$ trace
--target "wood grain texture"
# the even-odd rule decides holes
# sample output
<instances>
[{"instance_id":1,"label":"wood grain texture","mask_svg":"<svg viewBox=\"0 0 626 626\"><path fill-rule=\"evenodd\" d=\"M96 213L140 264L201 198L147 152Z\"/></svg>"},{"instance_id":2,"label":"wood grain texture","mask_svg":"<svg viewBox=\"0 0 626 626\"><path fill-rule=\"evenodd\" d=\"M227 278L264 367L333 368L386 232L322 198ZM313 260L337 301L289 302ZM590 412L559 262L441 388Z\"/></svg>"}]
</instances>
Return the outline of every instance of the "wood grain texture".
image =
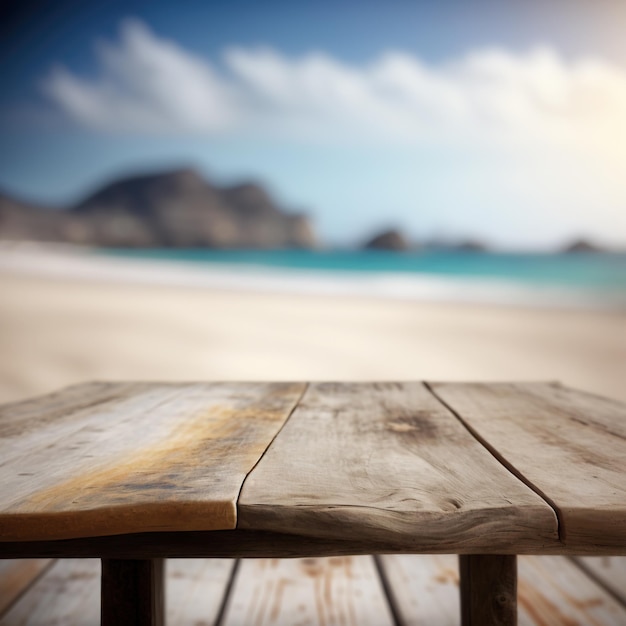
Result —
<instances>
[{"instance_id":1,"label":"wood grain texture","mask_svg":"<svg viewBox=\"0 0 626 626\"><path fill-rule=\"evenodd\" d=\"M588 577L566 557L534 556L536 557L519 557L518 562L518 606L520 626L530 625L541 626L563 625L622 626L626 623L626 609L601 587Z\"/></svg>"},{"instance_id":2,"label":"wood grain texture","mask_svg":"<svg viewBox=\"0 0 626 626\"><path fill-rule=\"evenodd\" d=\"M33 586L0 620L0 626L72 626L100 626L100 562L94 559L58 560L48 572L37 581Z\"/></svg>"},{"instance_id":3,"label":"wood grain texture","mask_svg":"<svg viewBox=\"0 0 626 626\"><path fill-rule=\"evenodd\" d=\"M518 562L518 609L520 626L584 625L605 626L623 626L626 622L626 608L592 580L567 557L519 557ZM0 620L0 626L76 626L98 625L100 616L100 565L97 559L67 559L55 563L12 607ZM457 558L452 555L398 555L381 557L401 626L420 626L424 624L455 626L459 623L459 600ZM322 559L314 559L322 573L309 576L305 567L292 560L288 575L297 579L281 593L276 581L288 571L271 565L277 561L254 561L252 571L260 574L252 582L252 588L262 590L257 597L257 606L263 605L265 620L278 598L281 616L291 618L290 605L301 615L298 604L285 597L287 591L297 587L296 597L305 599L307 615L318 616L316 592L324 599L326 586L318 581L331 579L331 603L323 606L333 608L335 617L352 603L362 604L375 615L379 615L380 589L371 583L372 573L367 561L349 568L334 565L332 572L326 572ZM233 565L233 561L210 559L174 559L167 563L167 626L213 625L228 585ZM231 589L232 611L229 624L234 626L236 615L246 614L252 595L241 583ZM363 589L374 590L374 602L363 596ZM303 620L287 620L285 624L307 623ZM345 571L350 571L351 578L342 580ZM238 599L239 588L245 597Z\"/></svg>"},{"instance_id":4,"label":"wood grain texture","mask_svg":"<svg viewBox=\"0 0 626 626\"><path fill-rule=\"evenodd\" d=\"M602 557L578 557L573 560L584 572L588 576L592 576L600 585L606 589L626 608L626 557L613 557L606 556ZM626 617L623 622L626 623Z\"/></svg>"},{"instance_id":5,"label":"wood grain texture","mask_svg":"<svg viewBox=\"0 0 626 626\"><path fill-rule=\"evenodd\" d=\"M58 562L36 582L0 620L0 626L77 626L98 626L100 622L100 562L96 559L65 559ZM166 573L166 626L207 626L214 624L231 576L234 561L203 559L175 559L167 562Z\"/></svg>"},{"instance_id":6,"label":"wood grain texture","mask_svg":"<svg viewBox=\"0 0 626 626\"><path fill-rule=\"evenodd\" d=\"M239 530L215 531L156 532L50 541L18 542L5 542L0 544L0 558L10 559L27 558L149 558L153 557L172 558L297 558L302 557L382 554L411 554L404 538L356 539L343 539L325 538L265 531ZM599 546L587 546L584 550L570 551L562 544L554 542L539 547L532 544L521 546L513 542L505 546L483 546L486 553L559 555L563 554L612 555L616 549ZM432 554L444 554L451 553L449 546L443 543L432 549ZM456 547L457 554L471 554L474 548L470 544ZM418 546L414 553L423 554L424 550Z\"/></svg>"},{"instance_id":7,"label":"wood grain texture","mask_svg":"<svg viewBox=\"0 0 626 626\"><path fill-rule=\"evenodd\" d=\"M624 435L626 407L621 404L558 386L540 383L514 384L478 384L434 383L431 388L512 470L521 476L555 506L560 519L560 534L566 553L603 548L616 554L626 554L626 439Z\"/></svg>"},{"instance_id":8,"label":"wood grain texture","mask_svg":"<svg viewBox=\"0 0 626 626\"><path fill-rule=\"evenodd\" d=\"M208 626L216 623L229 584L235 561L226 559L171 559L167 561L166 578L166 626Z\"/></svg>"},{"instance_id":9,"label":"wood grain texture","mask_svg":"<svg viewBox=\"0 0 626 626\"><path fill-rule=\"evenodd\" d=\"M226 609L223 622L223 626L276 626L302 624L313 626L391 626L394 622L371 556L280 560L276 559L244 560L240 564Z\"/></svg>"},{"instance_id":10,"label":"wood grain texture","mask_svg":"<svg viewBox=\"0 0 626 626\"><path fill-rule=\"evenodd\" d=\"M128 411L136 409L137 401L132 400L132 396L149 399L152 394L142 395L151 389L151 385L136 383L94 383L70 387L55 394L40 397L20 403L0 407L0 449L3 453L0 459L0 468L10 468L15 461L25 457L31 458L34 463L52 455L49 451L65 453L64 442L80 433L103 432L103 420L109 420L115 413L115 407L119 406Z\"/></svg>"},{"instance_id":11,"label":"wood grain texture","mask_svg":"<svg viewBox=\"0 0 626 626\"><path fill-rule=\"evenodd\" d=\"M556 517L553 510L540 497L506 470L421 383L312 383L294 413L245 482L239 500L239 528L339 539L386 542L409 552L475 552L480 546L492 553L501 549L540 550L558 541Z\"/></svg>"},{"instance_id":12,"label":"wood grain texture","mask_svg":"<svg viewBox=\"0 0 626 626\"><path fill-rule=\"evenodd\" d=\"M50 559L19 559L21 560L0 561L0 617L17 600L52 563Z\"/></svg>"},{"instance_id":13,"label":"wood grain texture","mask_svg":"<svg viewBox=\"0 0 626 626\"><path fill-rule=\"evenodd\" d=\"M387 582L390 601L394 607L400 626L419 626L432 624L438 626L458 626L460 612L459 589L459 576L457 558L453 555L385 555L378 557L381 573Z\"/></svg>"},{"instance_id":14,"label":"wood grain texture","mask_svg":"<svg viewBox=\"0 0 626 626\"><path fill-rule=\"evenodd\" d=\"M142 387L147 388L149 384L133 383L93 382L70 386L54 392L19 402L10 403L0 406L0 438L16 437L25 433L39 430L48 426L66 424L74 422L80 428L80 420L85 416L86 412L98 405L120 398L129 391L136 391Z\"/></svg>"},{"instance_id":15,"label":"wood grain texture","mask_svg":"<svg viewBox=\"0 0 626 626\"><path fill-rule=\"evenodd\" d=\"M461 626L517 626L517 557L510 555L460 555L459 560L460 592L461 608Z\"/></svg>"},{"instance_id":16,"label":"wood grain texture","mask_svg":"<svg viewBox=\"0 0 626 626\"><path fill-rule=\"evenodd\" d=\"M626 608L583 572L570 559L563 557L523 556L518 558L518 622L520 626L586 625L603 626L623 626L626 622ZM395 555L380 557L382 568L389 581L392 596L401 626L421 626L425 624L435 624L439 626L457 626L459 622L459 584L457 558L452 555Z\"/></svg>"},{"instance_id":17,"label":"wood grain texture","mask_svg":"<svg viewBox=\"0 0 626 626\"><path fill-rule=\"evenodd\" d=\"M236 500L244 478L258 460L291 412L306 386L299 383L190 383L179 384L124 386L116 399L78 410L81 417L69 419L60 410L47 419L32 416L39 426L0 440L0 540L6 542L83 537L144 531L229 529L236 526ZM10 422L11 410L4 417Z\"/></svg>"}]
</instances>

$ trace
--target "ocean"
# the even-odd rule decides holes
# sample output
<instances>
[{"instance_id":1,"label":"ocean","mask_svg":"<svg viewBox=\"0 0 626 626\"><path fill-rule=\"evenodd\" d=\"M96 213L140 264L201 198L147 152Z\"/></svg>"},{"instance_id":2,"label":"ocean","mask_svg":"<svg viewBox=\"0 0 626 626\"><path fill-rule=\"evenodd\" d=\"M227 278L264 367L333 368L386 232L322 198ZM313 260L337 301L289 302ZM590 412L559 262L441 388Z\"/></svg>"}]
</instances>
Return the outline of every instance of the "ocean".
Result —
<instances>
[{"instance_id":1,"label":"ocean","mask_svg":"<svg viewBox=\"0 0 626 626\"><path fill-rule=\"evenodd\" d=\"M194 276L205 274L208 282L221 288L229 286L277 290L354 294L412 299L456 300L536 306L551 306L626 309L626 254L609 253L539 254L505 253L484 253L453 251L401 252L333 250L327 251L279 250L136 249L128 250L107 250L106 255L141 261L156 261L161 268L193 268Z\"/></svg>"}]
</instances>

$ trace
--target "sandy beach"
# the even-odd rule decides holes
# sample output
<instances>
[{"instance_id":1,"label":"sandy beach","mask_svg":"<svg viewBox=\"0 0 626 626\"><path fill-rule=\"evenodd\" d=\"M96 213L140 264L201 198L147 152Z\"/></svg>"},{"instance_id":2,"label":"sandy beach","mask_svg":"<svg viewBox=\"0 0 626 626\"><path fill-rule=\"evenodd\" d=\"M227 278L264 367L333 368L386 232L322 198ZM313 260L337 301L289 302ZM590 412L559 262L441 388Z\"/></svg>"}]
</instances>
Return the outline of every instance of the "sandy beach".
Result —
<instances>
[{"instance_id":1,"label":"sandy beach","mask_svg":"<svg viewBox=\"0 0 626 626\"><path fill-rule=\"evenodd\" d=\"M70 275L46 272L45 253L28 272L0 263L0 401L6 402L53 390L59 386L95 379L215 380L308 379L553 380L625 401L624 368L626 361L626 315L622 312L520 308L466 303L404 301L349 295L295 294L156 284L117 280L114 272L105 280L89 278L89 272Z\"/></svg>"}]
</instances>

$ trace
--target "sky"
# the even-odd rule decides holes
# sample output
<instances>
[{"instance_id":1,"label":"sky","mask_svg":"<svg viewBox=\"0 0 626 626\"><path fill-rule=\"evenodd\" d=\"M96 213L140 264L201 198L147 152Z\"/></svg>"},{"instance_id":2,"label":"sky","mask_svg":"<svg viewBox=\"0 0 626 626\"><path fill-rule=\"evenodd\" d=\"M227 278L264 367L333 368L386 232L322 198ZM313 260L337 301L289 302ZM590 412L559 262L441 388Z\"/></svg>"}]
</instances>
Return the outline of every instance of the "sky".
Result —
<instances>
[{"instance_id":1,"label":"sky","mask_svg":"<svg viewBox=\"0 0 626 626\"><path fill-rule=\"evenodd\" d=\"M87 3L62 1L7 3L0 18L0 188L21 197L51 205L66 205L118 175L191 165L215 182L226 184L246 179L261 180L286 208L309 212L322 239L339 246L357 243L381 228L399 227L413 239L477 238L502 248L547 249L582 235L608 245L626 246L626 3L619 0L527 2L478 0L429 2L247 2L127 2Z\"/></svg>"}]
</instances>

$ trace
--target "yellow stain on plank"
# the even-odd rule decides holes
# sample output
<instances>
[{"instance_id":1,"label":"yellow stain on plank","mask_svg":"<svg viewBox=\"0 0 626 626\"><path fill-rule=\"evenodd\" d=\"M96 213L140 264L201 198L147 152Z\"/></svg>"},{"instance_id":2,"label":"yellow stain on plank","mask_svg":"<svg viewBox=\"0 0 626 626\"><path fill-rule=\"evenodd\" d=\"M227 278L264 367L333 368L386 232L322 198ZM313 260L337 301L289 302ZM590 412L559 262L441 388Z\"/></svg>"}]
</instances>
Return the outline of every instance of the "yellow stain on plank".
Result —
<instances>
[{"instance_id":1,"label":"yellow stain on plank","mask_svg":"<svg viewBox=\"0 0 626 626\"><path fill-rule=\"evenodd\" d=\"M38 492L18 504L15 512L8 515L0 514L0 541L36 540L121 534L134 532L235 529L237 521L236 501L245 476L259 459L290 413L292 407L276 400L293 395L295 385L285 385L264 395L259 402L239 408L216 405L193 413L177 421L172 429L158 442L127 452L125 457L107 460L105 464L80 473L56 485ZM303 387L299 386L298 395L292 400L295 406Z\"/></svg>"}]
</instances>

